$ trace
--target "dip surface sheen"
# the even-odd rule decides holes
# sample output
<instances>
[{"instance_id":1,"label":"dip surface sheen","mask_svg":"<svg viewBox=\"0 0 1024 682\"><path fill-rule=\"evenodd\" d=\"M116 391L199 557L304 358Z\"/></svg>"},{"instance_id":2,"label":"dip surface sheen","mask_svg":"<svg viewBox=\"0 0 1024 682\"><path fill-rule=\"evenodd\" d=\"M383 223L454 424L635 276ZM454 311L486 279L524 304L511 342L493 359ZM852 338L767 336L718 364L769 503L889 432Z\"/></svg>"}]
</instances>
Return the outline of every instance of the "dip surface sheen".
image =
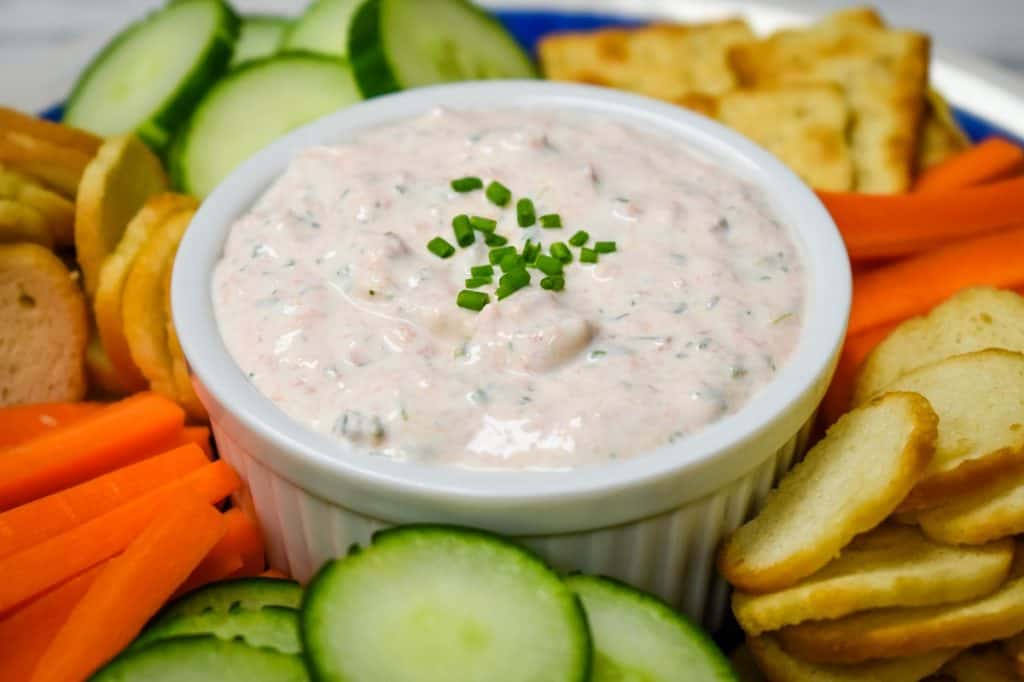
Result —
<instances>
[{"instance_id":1,"label":"dip surface sheen","mask_svg":"<svg viewBox=\"0 0 1024 682\"><path fill-rule=\"evenodd\" d=\"M774 218L760 191L669 137L590 115L521 110L457 112L437 110L416 119L365 132L345 144L310 148L293 160L286 172L232 228L214 275L213 300L218 326L231 355L257 388L294 419L314 429L391 458L487 469L571 469L649 453L736 411L773 378L797 344L804 316L806 276L789 230ZM533 284L498 302L490 285L491 303L478 313L455 306L471 266L488 264L488 250L479 231L474 244L443 260L428 251L425 244L438 235L455 244L450 221L461 213L496 219L498 231L520 250L527 237L547 247L585 229L591 241L616 241L617 252L601 254L598 264L582 264L576 247L560 293L540 289L541 272L531 269ZM483 191L455 193L450 180L466 176L499 181L513 191L512 200L503 209L488 201ZM533 200L537 215L559 213L562 229L519 228L514 203L523 196Z\"/></svg>"}]
</instances>

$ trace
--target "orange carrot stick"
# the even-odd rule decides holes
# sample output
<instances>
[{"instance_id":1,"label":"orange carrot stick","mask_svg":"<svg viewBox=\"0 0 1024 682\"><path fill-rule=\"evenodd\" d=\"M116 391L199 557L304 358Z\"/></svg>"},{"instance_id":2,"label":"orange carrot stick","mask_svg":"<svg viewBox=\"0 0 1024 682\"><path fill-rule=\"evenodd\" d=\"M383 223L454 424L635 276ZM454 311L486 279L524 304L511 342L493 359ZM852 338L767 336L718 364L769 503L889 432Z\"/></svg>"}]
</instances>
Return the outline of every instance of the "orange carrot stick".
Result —
<instances>
[{"instance_id":1,"label":"orange carrot stick","mask_svg":"<svg viewBox=\"0 0 1024 682\"><path fill-rule=\"evenodd\" d=\"M279 570L275 569L270 569L261 573L259 577L267 578L278 579L290 580L291 578L285 573Z\"/></svg>"},{"instance_id":2,"label":"orange carrot stick","mask_svg":"<svg viewBox=\"0 0 1024 682\"><path fill-rule=\"evenodd\" d=\"M864 260L904 256L932 248L942 243L973 236L1024 222L1024 176L986 185L950 191L891 195L819 192L820 197L839 227L851 259Z\"/></svg>"},{"instance_id":3,"label":"orange carrot stick","mask_svg":"<svg viewBox=\"0 0 1024 682\"><path fill-rule=\"evenodd\" d=\"M208 458L212 458L213 454L211 443L211 439L210 428L203 426L195 426L191 427L185 427L183 431L181 443L194 443L200 446L206 454Z\"/></svg>"},{"instance_id":4,"label":"orange carrot stick","mask_svg":"<svg viewBox=\"0 0 1024 682\"><path fill-rule=\"evenodd\" d=\"M107 564L50 643L31 678L32 682L82 682L128 645L223 535L226 528L222 516L205 501L192 496L179 496L163 506L161 510L121 555Z\"/></svg>"},{"instance_id":5,"label":"orange carrot stick","mask_svg":"<svg viewBox=\"0 0 1024 682\"><path fill-rule=\"evenodd\" d=\"M176 480L208 463L208 459L198 446L189 444L109 473L81 484L0 513L0 559L47 540L101 515L129 501Z\"/></svg>"},{"instance_id":6,"label":"orange carrot stick","mask_svg":"<svg viewBox=\"0 0 1024 682\"><path fill-rule=\"evenodd\" d=\"M164 486L49 540L0 560L0 615L104 560L108 559L123 551L170 500L180 499L182 494L189 491L209 503L221 500L239 485L239 478L224 461L208 464L173 483Z\"/></svg>"},{"instance_id":7,"label":"orange carrot stick","mask_svg":"<svg viewBox=\"0 0 1024 682\"><path fill-rule=\"evenodd\" d=\"M848 332L854 334L882 324L898 321L925 312L964 287L979 285L1014 288L1024 285L1024 227L1017 227L953 244L872 270L854 278L854 293Z\"/></svg>"},{"instance_id":8,"label":"orange carrot stick","mask_svg":"<svg viewBox=\"0 0 1024 682\"><path fill-rule=\"evenodd\" d=\"M159 395L145 392L106 407L95 414L5 450L0 458L0 510L8 509L81 482L142 459L155 444L168 443L180 434L184 423L184 412L177 404Z\"/></svg>"},{"instance_id":9,"label":"orange carrot stick","mask_svg":"<svg viewBox=\"0 0 1024 682\"><path fill-rule=\"evenodd\" d=\"M74 403L46 403L5 407L0 410L0 449L7 448L48 432L55 428L69 424L92 415L106 406L101 402L76 402Z\"/></svg>"},{"instance_id":10,"label":"orange carrot stick","mask_svg":"<svg viewBox=\"0 0 1024 682\"><path fill-rule=\"evenodd\" d=\"M224 536L205 558L179 589L175 596L179 596L211 582L219 581L228 577L248 577L256 575L263 570L263 540L258 528L248 516L239 509L235 508L223 513L227 530ZM251 570L259 562L257 570Z\"/></svg>"},{"instance_id":11,"label":"orange carrot stick","mask_svg":"<svg viewBox=\"0 0 1024 682\"><path fill-rule=\"evenodd\" d=\"M900 323L894 322L874 327L859 333L847 336L834 376L822 404L822 424L826 427L830 425L851 408L850 402L854 382L859 368L870 352Z\"/></svg>"},{"instance_id":12,"label":"orange carrot stick","mask_svg":"<svg viewBox=\"0 0 1024 682\"><path fill-rule=\"evenodd\" d=\"M955 189L978 185L1000 180L1018 173L1024 169L1024 148L1000 137L990 137L984 141L957 154L924 172L918 179L914 189L921 192L931 192Z\"/></svg>"},{"instance_id":13,"label":"orange carrot stick","mask_svg":"<svg viewBox=\"0 0 1024 682\"><path fill-rule=\"evenodd\" d=\"M95 580L99 572L105 564L101 564L54 589L28 604L0 622L0 680L29 680L43 654L74 608Z\"/></svg>"}]
</instances>

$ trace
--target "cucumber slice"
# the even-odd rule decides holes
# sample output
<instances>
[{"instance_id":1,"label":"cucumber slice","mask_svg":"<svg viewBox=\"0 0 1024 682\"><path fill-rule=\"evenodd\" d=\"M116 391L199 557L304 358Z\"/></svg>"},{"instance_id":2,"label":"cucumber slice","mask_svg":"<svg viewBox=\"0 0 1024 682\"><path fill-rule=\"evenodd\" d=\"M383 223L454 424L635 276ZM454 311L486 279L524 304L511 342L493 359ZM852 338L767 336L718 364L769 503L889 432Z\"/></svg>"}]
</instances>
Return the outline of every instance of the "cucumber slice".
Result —
<instances>
[{"instance_id":1,"label":"cucumber slice","mask_svg":"<svg viewBox=\"0 0 1024 682\"><path fill-rule=\"evenodd\" d=\"M582 600L592 632L595 647L593 682L688 682L737 681L729 663L706 634L680 614L653 596L611 579L580 575L566 577L565 582Z\"/></svg>"},{"instance_id":2,"label":"cucumber slice","mask_svg":"<svg viewBox=\"0 0 1024 682\"><path fill-rule=\"evenodd\" d=\"M349 56L355 76L364 95L369 97L406 88L452 81L509 78L534 78L537 71L529 57L499 22L484 11L463 0L434 0L430 2L409 2L405 0L367 0L356 13L349 31Z\"/></svg>"},{"instance_id":3,"label":"cucumber slice","mask_svg":"<svg viewBox=\"0 0 1024 682\"><path fill-rule=\"evenodd\" d=\"M301 657L272 650L252 647L238 641L228 641L209 636L196 636L165 640L141 649L129 649L89 678L89 682L194 682L205 681L228 682L309 682L309 676Z\"/></svg>"},{"instance_id":4,"label":"cucumber slice","mask_svg":"<svg viewBox=\"0 0 1024 682\"><path fill-rule=\"evenodd\" d=\"M171 174L177 187L204 198L233 168L260 149L289 131L335 110L357 102L361 97L347 65L339 60L309 53L291 53L255 61L244 65L221 80L206 94L181 132L170 153Z\"/></svg>"},{"instance_id":5,"label":"cucumber slice","mask_svg":"<svg viewBox=\"0 0 1024 682\"><path fill-rule=\"evenodd\" d=\"M379 532L369 547L326 565L308 587L302 610L302 634L311 676L321 682L535 682L583 682L588 679L591 653L587 624L578 600L557 576L529 551L485 532L444 526L412 525Z\"/></svg>"},{"instance_id":6,"label":"cucumber slice","mask_svg":"<svg viewBox=\"0 0 1024 682\"><path fill-rule=\"evenodd\" d=\"M350 23L356 10L359 6L359 0L315 0L298 19L285 37L281 47L284 51L308 51L325 54L345 59L348 52L348 32Z\"/></svg>"},{"instance_id":7,"label":"cucumber slice","mask_svg":"<svg viewBox=\"0 0 1024 682\"><path fill-rule=\"evenodd\" d=\"M65 123L105 136L134 132L157 151L164 149L177 125L185 118L202 95L227 68L238 31L238 19L222 0L180 0L126 28L92 61L80 77L69 98L64 115Z\"/></svg>"},{"instance_id":8,"label":"cucumber slice","mask_svg":"<svg viewBox=\"0 0 1024 682\"><path fill-rule=\"evenodd\" d=\"M132 648L141 648L163 640L189 635L205 634L228 640L239 639L252 646L267 647L289 654L301 654L298 611L290 608L270 606L255 610L233 608L228 613L208 612L196 615L182 615L163 620L143 631L132 644Z\"/></svg>"},{"instance_id":9,"label":"cucumber slice","mask_svg":"<svg viewBox=\"0 0 1024 682\"><path fill-rule=\"evenodd\" d=\"M292 24L291 20L283 17L264 15L251 15L243 18L238 40L235 46L230 66L233 68L247 62L273 55L278 51L285 36Z\"/></svg>"},{"instance_id":10,"label":"cucumber slice","mask_svg":"<svg viewBox=\"0 0 1024 682\"><path fill-rule=\"evenodd\" d=\"M267 606L276 606L296 609L302 601L303 591L297 582L267 578L244 578L211 584L196 590L166 606L157 616L150 627L154 627L181 616L194 616L209 613L217 613L224 614L238 608L254 610Z\"/></svg>"}]
</instances>

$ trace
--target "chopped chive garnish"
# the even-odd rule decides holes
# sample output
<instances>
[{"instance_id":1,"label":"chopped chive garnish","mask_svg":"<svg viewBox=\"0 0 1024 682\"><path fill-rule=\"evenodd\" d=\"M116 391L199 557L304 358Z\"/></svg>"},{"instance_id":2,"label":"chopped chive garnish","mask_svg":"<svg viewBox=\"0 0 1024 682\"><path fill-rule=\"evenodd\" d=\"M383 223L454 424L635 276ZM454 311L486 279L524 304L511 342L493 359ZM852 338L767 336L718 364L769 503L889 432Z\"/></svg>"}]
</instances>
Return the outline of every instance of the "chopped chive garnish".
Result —
<instances>
[{"instance_id":1,"label":"chopped chive garnish","mask_svg":"<svg viewBox=\"0 0 1024 682\"><path fill-rule=\"evenodd\" d=\"M536 215L533 202L527 198L523 198L518 201L516 206L518 225L521 227L529 227L534 225L536 221Z\"/></svg>"},{"instance_id":2,"label":"chopped chive garnish","mask_svg":"<svg viewBox=\"0 0 1024 682\"><path fill-rule=\"evenodd\" d=\"M594 250L598 253L611 253L617 251L616 242L612 241L599 241L594 243Z\"/></svg>"},{"instance_id":3,"label":"chopped chive garnish","mask_svg":"<svg viewBox=\"0 0 1024 682\"><path fill-rule=\"evenodd\" d=\"M597 251L585 247L581 249L580 256L580 261L583 263L598 263L598 255Z\"/></svg>"},{"instance_id":4,"label":"chopped chive garnish","mask_svg":"<svg viewBox=\"0 0 1024 682\"><path fill-rule=\"evenodd\" d=\"M469 218L472 227L480 231L489 233L494 231L496 229L497 221L489 218L478 216L473 216Z\"/></svg>"},{"instance_id":5,"label":"chopped chive garnish","mask_svg":"<svg viewBox=\"0 0 1024 682\"><path fill-rule=\"evenodd\" d=\"M543 228L561 228L562 226L561 218L559 214L548 214L540 216L540 223Z\"/></svg>"},{"instance_id":6,"label":"chopped chive garnish","mask_svg":"<svg viewBox=\"0 0 1024 682\"><path fill-rule=\"evenodd\" d=\"M587 242L589 238L589 234L585 231L580 230L575 233L568 241L573 246L579 247L583 246Z\"/></svg>"},{"instance_id":7,"label":"chopped chive garnish","mask_svg":"<svg viewBox=\"0 0 1024 682\"><path fill-rule=\"evenodd\" d=\"M470 289L472 289L492 283L492 277L488 276L480 276L478 277L467 278L465 281L465 286Z\"/></svg>"},{"instance_id":8,"label":"chopped chive garnish","mask_svg":"<svg viewBox=\"0 0 1024 682\"><path fill-rule=\"evenodd\" d=\"M496 205L504 207L508 203L511 198L511 191L506 187L497 181L493 181L486 186L485 194L490 201Z\"/></svg>"},{"instance_id":9,"label":"chopped chive garnish","mask_svg":"<svg viewBox=\"0 0 1024 682\"><path fill-rule=\"evenodd\" d=\"M496 233L484 232L484 239L486 246L504 246L509 240L505 237Z\"/></svg>"},{"instance_id":10,"label":"chopped chive garnish","mask_svg":"<svg viewBox=\"0 0 1024 682\"><path fill-rule=\"evenodd\" d=\"M518 289L512 289L501 287L499 287L495 293L498 300L502 300L516 291Z\"/></svg>"},{"instance_id":11,"label":"chopped chive garnish","mask_svg":"<svg viewBox=\"0 0 1024 682\"><path fill-rule=\"evenodd\" d=\"M478 177L469 176L457 179L451 181L451 186L453 190L460 193L464 193L483 188L483 181Z\"/></svg>"},{"instance_id":12,"label":"chopped chive garnish","mask_svg":"<svg viewBox=\"0 0 1024 682\"><path fill-rule=\"evenodd\" d=\"M549 276L543 278L540 283L542 288L548 290L559 291L564 288L564 277L560 276Z\"/></svg>"},{"instance_id":13,"label":"chopped chive garnish","mask_svg":"<svg viewBox=\"0 0 1024 682\"><path fill-rule=\"evenodd\" d=\"M490 302L490 298L487 293L467 290L461 290L457 297L457 305L464 308L475 311L479 311Z\"/></svg>"},{"instance_id":14,"label":"chopped chive garnish","mask_svg":"<svg viewBox=\"0 0 1024 682\"><path fill-rule=\"evenodd\" d=\"M490 265L481 265L479 266L473 266L470 268L470 272L473 277L491 277L494 273L494 268Z\"/></svg>"},{"instance_id":15,"label":"chopped chive garnish","mask_svg":"<svg viewBox=\"0 0 1024 682\"><path fill-rule=\"evenodd\" d=\"M523 246L522 255L526 263L531 264L535 262L541 250L541 244L533 242L528 238Z\"/></svg>"},{"instance_id":16,"label":"chopped chive garnish","mask_svg":"<svg viewBox=\"0 0 1024 682\"><path fill-rule=\"evenodd\" d=\"M507 271L500 279L499 286L506 288L511 287L520 288L529 284L531 277L528 271L522 267Z\"/></svg>"},{"instance_id":17,"label":"chopped chive garnish","mask_svg":"<svg viewBox=\"0 0 1024 682\"><path fill-rule=\"evenodd\" d=\"M453 218L452 223L453 230L455 235L456 241L460 247L467 247L474 243L475 237L468 216L464 214L460 214Z\"/></svg>"},{"instance_id":18,"label":"chopped chive garnish","mask_svg":"<svg viewBox=\"0 0 1024 682\"><path fill-rule=\"evenodd\" d=\"M493 265L499 264L505 256L516 253L515 247L511 246L504 246L493 249L489 252L489 262Z\"/></svg>"},{"instance_id":19,"label":"chopped chive garnish","mask_svg":"<svg viewBox=\"0 0 1024 682\"><path fill-rule=\"evenodd\" d=\"M443 259L448 258L455 253L455 247L443 238L439 237L436 237L428 242L427 247L430 252Z\"/></svg>"},{"instance_id":20,"label":"chopped chive garnish","mask_svg":"<svg viewBox=\"0 0 1024 682\"><path fill-rule=\"evenodd\" d=\"M563 266L562 261L554 257L542 254L536 258L536 266L547 275L560 275L563 271Z\"/></svg>"},{"instance_id":21,"label":"chopped chive garnish","mask_svg":"<svg viewBox=\"0 0 1024 682\"><path fill-rule=\"evenodd\" d=\"M550 247L550 251L553 256L563 263L570 263L572 260L572 254L566 245L561 242L553 242Z\"/></svg>"},{"instance_id":22,"label":"chopped chive garnish","mask_svg":"<svg viewBox=\"0 0 1024 682\"><path fill-rule=\"evenodd\" d=\"M514 270L523 269L525 262L521 256L513 251L513 252L502 257L499 263L501 270L506 273Z\"/></svg>"}]
</instances>

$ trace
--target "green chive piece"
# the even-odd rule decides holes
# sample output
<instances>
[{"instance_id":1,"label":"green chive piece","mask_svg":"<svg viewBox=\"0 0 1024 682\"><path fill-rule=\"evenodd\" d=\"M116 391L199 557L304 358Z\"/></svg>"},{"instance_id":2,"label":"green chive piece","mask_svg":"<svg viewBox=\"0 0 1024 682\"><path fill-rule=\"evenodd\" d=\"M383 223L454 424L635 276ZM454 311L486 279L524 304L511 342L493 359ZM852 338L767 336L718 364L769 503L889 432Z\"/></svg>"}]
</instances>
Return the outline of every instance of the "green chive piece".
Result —
<instances>
[{"instance_id":1,"label":"green chive piece","mask_svg":"<svg viewBox=\"0 0 1024 682\"><path fill-rule=\"evenodd\" d=\"M505 207L511 198L511 192L507 187L496 181L492 181L486 188L485 193L488 199L497 206Z\"/></svg>"},{"instance_id":2,"label":"green chive piece","mask_svg":"<svg viewBox=\"0 0 1024 682\"><path fill-rule=\"evenodd\" d=\"M475 238L468 216L464 214L459 214L453 218L452 225L456 240L459 246L464 248L474 244Z\"/></svg>"},{"instance_id":3,"label":"green chive piece","mask_svg":"<svg viewBox=\"0 0 1024 682\"><path fill-rule=\"evenodd\" d=\"M579 247L583 246L587 242L589 238L589 234L585 231L580 230L575 233L568 241L572 246Z\"/></svg>"},{"instance_id":4,"label":"green chive piece","mask_svg":"<svg viewBox=\"0 0 1024 682\"><path fill-rule=\"evenodd\" d=\"M478 288L485 285L492 283L492 277L488 276L481 276L477 277L467 278L465 281L465 286L470 289Z\"/></svg>"},{"instance_id":5,"label":"green chive piece","mask_svg":"<svg viewBox=\"0 0 1024 682\"><path fill-rule=\"evenodd\" d=\"M549 249L551 254L556 258L563 263L568 263L572 262L572 254L566 245L561 242L553 242Z\"/></svg>"},{"instance_id":6,"label":"green chive piece","mask_svg":"<svg viewBox=\"0 0 1024 682\"><path fill-rule=\"evenodd\" d=\"M453 190L460 193L464 193L483 188L483 181L478 177L469 176L457 179L451 181L451 186Z\"/></svg>"},{"instance_id":7,"label":"green chive piece","mask_svg":"<svg viewBox=\"0 0 1024 682\"><path fill-rule=\"evenodd\" d=\"M488 293L468 290L461 290L457 296L457 305L464 308L475 311L479 311L490 302L490 297Z\"/></svg>"},{"instance_id":8,"label":"green chive piece","mask_svg":"<svg viewBox=\"0 0 1024 682\"><path fill-rule=\"evenodd\" d=\"M494 273L494 268L490 265L481 265L479 266L473 266L470 268L470 272L473 277L491 277Z\"/></svg>"},{"instance_id":9,"label":"green chive piece","mask_svg":"<svg viewBox=\"0 0 1024 682\"><path fill-rule=\"evenodd\" d=\"M511 246L501 246L503 247L492 249L489 253L489 262L493 265L499 264L505 256L516 253L515 247Z\"/></svg>"},{"instance_id":10,"label":"green chive piece","mask_svg":"<svg viewBox=\"0 0 1024 682\"><path fill-rule=\"evenodd\" d=\"M499 279L499 288L517 290L526 286L530 283L531 277L528 271L524 268L519 268L508 271Z\"/></svg>"},{"instance_id":11,"label":"green chive piece","mask_svg":"<svg viewBox=\"0 0 1024 682\"><path fill-rule=\"evenodd\" d=\"M559 291L564 288L564 277L560 276L549 276L542 279L540 284L542 288L548 290Z\"/></svg>"},{"instance_id":12,"label":"green chive piece","mask_svg":"<svg viewBox=\"0 0 1024 682\"><path fill-rule=\"evenodd\" d=\"M504 246L509 240L505 237L496 233L484 232L484 239L486 246Z\"/></svg>"},{"instance_id":13,"label":"green chive piece","mask_svg":"<svg viewBox=\"0 0 1024 682\"><path fill-rule=\"evenodd\" d=\"M455 247L443 238L439 237L434 237L427 245L427 249L435 255L443 259L447 259L455 253Z\"/></svg>"},{"instance_id":14,"label":"green chive piece","mask_svg":"<svg viewBox=\"0 0 1024 682\"><path fill-rule=\"evenodd\" d=\"M547 275L560 275L563 271L563 266L562 261L554 257L543 254L537 257L536 262L536 266Z\"/></svg>"},{"instance_id":15,"label":"green chive piece","mask_svg":"<svg viewBox=\"0 0 1024 682\"><path fill-rule=\"evenodd\" d=\"M562 228L562 222L559 214L548 214L540 216L540 223L543 228Z\"/></svg>"},{"instance_id":16,"label":"green chive piece","mask_svg":"<svg viewBox=\"0 0 1024 682\"><path fill-rule=\"evenodd\" d=\"M523 258L527 264L533 264L536 260L541 251L541 244L532 242L530 239L527 239L523 247L522 254Z\"/></svg>"},{"instance_id":17,"label":"green chive piece","mask_svg":"<svg viewBox=\"0 0 1024 682\"><path fill-rule=\"evenodd\" d=\"M471 216L469 220L473 228L486 233L491 233L496 229L497 221L495 220L480 216Z\"/></svg>"},{"instance_id":18,"label":"green chive piece","mask_svg":"<svg viewBox=\"0 0 1024 682\"><path fill-rule=\"evenodd\" d=\"M513 251L513 252L502 257L499 263L501 270L506 273L510 271L523 269L525 262L521 255L518 254Z\"/></svg>"},{"instance_id":19,"label":"green chive piece","mask_svg":"<svg viewBox=\"0 0 1024 682\"><path fill-rule=\"evenodd\" d=\"M598 252L594 250L585 247L581 249L580 256L580 261L583 263L598 263Z\"/></svg>"},{"instance_id":20,"label":"green chive piece","mask_svg":"<svg viewBox=\"0 0 1024 682\"><path fill-rule=\"evenodd\" d=\"M594 243L594 250L598 253L611 253L617 250L616 242L612 241L599 241Z\"/></svg>"},{"instance_id":21,"label":"green chive piece","mask_svg":"<svg viewBox=\"0 0 1024 682\"><path fill-rule=\"evenodd\" d=\"M529 227L534 225L536 221L535 207L531 199L525 198L518 200L516 205L518 225L521 227Z\"/></svg>"},{"instance_id":22,"label":"green chive piece","mask_svg":"<svg viewBox=\"0 0 1024 682\"><path fill-rule=\"evenodd\" d=\"M512 289L501 287L499 287L495 293L498 300L502 300L516 291L518 289Z\"/></svg>"}]
</instances>

